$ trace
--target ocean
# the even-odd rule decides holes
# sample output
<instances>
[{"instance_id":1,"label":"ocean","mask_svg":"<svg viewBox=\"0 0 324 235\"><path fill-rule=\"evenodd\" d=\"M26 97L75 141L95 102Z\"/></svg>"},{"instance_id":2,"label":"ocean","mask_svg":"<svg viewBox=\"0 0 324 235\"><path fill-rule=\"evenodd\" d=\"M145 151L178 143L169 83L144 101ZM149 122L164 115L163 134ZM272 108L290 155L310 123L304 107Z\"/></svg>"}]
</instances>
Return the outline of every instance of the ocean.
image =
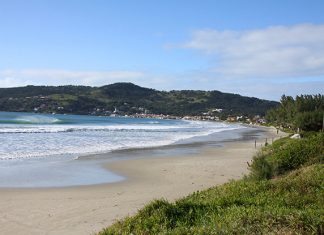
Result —
<instances>
[{"instance_id":1,"label":"ocean","mask_svg":"<svg viewBox=\"0 0 324 235\"><path fill-rule=\"evenodd\" d=\"M33 187L64 186L101 183L122 180L121 176L116 175L103 169L99 170L97 162L88 158L86 165L83 161L73 161L86 156L105 154L121 150L142 149L186 143L211 135L219 134L220 137L224 131L235 130L245 128L241 125L218 122L177 120L146 119L123 117L107 117L76 115L61 115L7 112L0 112L0 187ZM96 165L96 169L92 166Z\"/></svg>"}]
</instances>

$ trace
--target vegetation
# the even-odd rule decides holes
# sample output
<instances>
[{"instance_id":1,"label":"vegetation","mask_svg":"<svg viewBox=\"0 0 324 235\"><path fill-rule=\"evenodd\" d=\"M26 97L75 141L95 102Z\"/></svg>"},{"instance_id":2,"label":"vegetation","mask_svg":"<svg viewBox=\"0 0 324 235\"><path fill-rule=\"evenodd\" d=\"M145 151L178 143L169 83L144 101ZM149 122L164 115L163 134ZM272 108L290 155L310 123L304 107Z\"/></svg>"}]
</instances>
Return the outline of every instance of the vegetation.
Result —
<instances>
[{"instance_id":1,"label":"vegetation","mask_svg":"<svg viewBox=\"0 0 324 235\"><path fill-rule=\"evenodd\" d=\"M244 116L264 115L267 110L277 106L278 102L269 101L216 91L195 91L187 90L166 92L140 87L130 83L117 83L100 87L76 86L31 86L12 88L0 88L0 111L18 111L56 113L90 114L103 115L108 115L116 109L122 114L130 114L148 112L155 114L165 114L182 116L187 115L201 115L202 112L210 112L214 109L223 109L218 115L222 117L227 117L227 115L246 115Z\"/></svg>"},{"instance_id":2,"label":"vegetation","mask_svg":"<svg viewBox=\"0 0 324 235\"><path fill-rule=\"evenodd\" d=\"M301 139L294 139L286 138L276 141L271 145L264 147L254 158L253 164L251 166L251 176L257 179L268 179L284 174L289 171L297 169L302 166L305 166L317 163L324 163L324 134L313 134L307 138Z\"/></svg>"},{"instance_id":3,"label":"vegetation","mask_svg":"<svg viewBox=\"0 0 324 235\"><path fill-rule=\"evenodd\" d=\"M278 107L268 111L266 116L267 120L278 126L285 128L289 128L295 130L299 129L305 131L317 131L323 129L324 107L324 95L306 95L296 96L295 99L290 96L283 95L280 102L282 103Z\"/></svg>"},{"instance_id":4,"label":"vegetation","mask_svg":"<svg viewBox=\"0 0 324 235\"><path fill-rule=\"evenodd\" d=\"M139 211L135 216L127 218L102 231L99 235L118 234L324 234L324 166L323 162L324 152L324 134L312 134L308 138L295 140L285 138L275 142L271 145L263 148L255 158L251 167L251 174L240 181L233 181L224 185L197 192L173 203L163 200L157 200L152 202Z\"/></svg>"}]
</instances>

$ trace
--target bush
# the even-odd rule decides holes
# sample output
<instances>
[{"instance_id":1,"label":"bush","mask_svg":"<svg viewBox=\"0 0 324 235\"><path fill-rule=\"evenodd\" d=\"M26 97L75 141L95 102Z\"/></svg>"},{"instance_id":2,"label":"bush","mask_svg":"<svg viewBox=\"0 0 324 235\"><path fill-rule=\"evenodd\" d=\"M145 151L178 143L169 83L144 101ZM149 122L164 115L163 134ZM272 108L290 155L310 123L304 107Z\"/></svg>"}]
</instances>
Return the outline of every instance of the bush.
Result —
<instances>
[{"instance_id":1,"label":"bush","mask_svg":"<svg viewBox=\"0 0 324 235\"><path fill-rule=\"evenodd\" d=\"M270 179L274 174L272 165L267 161L266 156L262 155L258 155L260 156L255 157L251 168L251 176L252 174L254 178L258 180L265 179Z\"/></svg>"},{"instance_id":2,"label":"bush","mask_svg":"<svg viewBox=\"0 0 324 235\"><path fill-rule=\"evenodd\" d=\"M316 163L321 163L324 159L324 133L312 135L307 138L301 139L293 139L285 138L275 142L271 145L264 148L262 150L253 160L251 167L251 177L257 179L269 179L275 176L283 174L291 170L297 169L304 165L308 165Z\"/></svg>"}]
</instances>

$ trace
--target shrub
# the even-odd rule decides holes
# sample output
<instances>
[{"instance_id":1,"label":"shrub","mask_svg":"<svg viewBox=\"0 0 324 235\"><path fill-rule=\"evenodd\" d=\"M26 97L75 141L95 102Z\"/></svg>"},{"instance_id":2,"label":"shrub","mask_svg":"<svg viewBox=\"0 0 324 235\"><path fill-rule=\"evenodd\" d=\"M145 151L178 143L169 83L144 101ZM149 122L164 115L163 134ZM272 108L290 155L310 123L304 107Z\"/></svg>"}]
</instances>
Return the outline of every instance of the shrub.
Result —
<instances>
[{"instance_id":1,"label":"shrub","mask_svg":"<svg viewBox=\"0 0 324 235\"><path fill-rule=\"evenodd\" d=\"M307 138L301 139L294 139L284 138L278 142L276 141L271 145L264 148L254 157L253 162L251 166L251 177L257 179L266 179L283 174L291 170L297 169L304 165L309 165L315 163L319 163L323 162L324 158L324 133L319 134L311 135Z\"/></svg>"},{"instance_id":2,"label":"shrub","mask_svg":"<svg viewBox=\"0 0 324 235\"><path fill-rule=\"evenodd\" d=\"M271 164L267 161L266 156L262 155L256 155L258 156L253 159L253 163L251 167L251 174L254 178L258 180L265 179L270 179L273 175L273 168Z\"/></svg>"}]
</instances>

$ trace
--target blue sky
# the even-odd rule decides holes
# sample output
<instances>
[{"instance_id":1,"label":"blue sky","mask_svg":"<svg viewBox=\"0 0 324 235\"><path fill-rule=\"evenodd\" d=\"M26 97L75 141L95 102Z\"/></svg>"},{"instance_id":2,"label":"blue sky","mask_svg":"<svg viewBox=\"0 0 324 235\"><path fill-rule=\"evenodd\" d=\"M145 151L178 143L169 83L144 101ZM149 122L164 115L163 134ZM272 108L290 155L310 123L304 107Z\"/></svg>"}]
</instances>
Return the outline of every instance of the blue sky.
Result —
<instances>
[{"instance_id":1,"label":"blue sky","mask_svg":"<svg viewBox=\"0 0 324 235\"><path fill-rule=\"evenodd\" d=\"M166 0L162 1L126 0L113 1L85 0L51 0L27 0L0 0L0 87L7 87L29 85L60 85L73 84L99 86L116 82L133 82L139 85L163 90L182 89L190 89L217 90L262 98L278 100L283 93L288 95L324 93L324 1L273 0L269 1L235 0L214 1Z\"/></svg>"}]
</instances>

